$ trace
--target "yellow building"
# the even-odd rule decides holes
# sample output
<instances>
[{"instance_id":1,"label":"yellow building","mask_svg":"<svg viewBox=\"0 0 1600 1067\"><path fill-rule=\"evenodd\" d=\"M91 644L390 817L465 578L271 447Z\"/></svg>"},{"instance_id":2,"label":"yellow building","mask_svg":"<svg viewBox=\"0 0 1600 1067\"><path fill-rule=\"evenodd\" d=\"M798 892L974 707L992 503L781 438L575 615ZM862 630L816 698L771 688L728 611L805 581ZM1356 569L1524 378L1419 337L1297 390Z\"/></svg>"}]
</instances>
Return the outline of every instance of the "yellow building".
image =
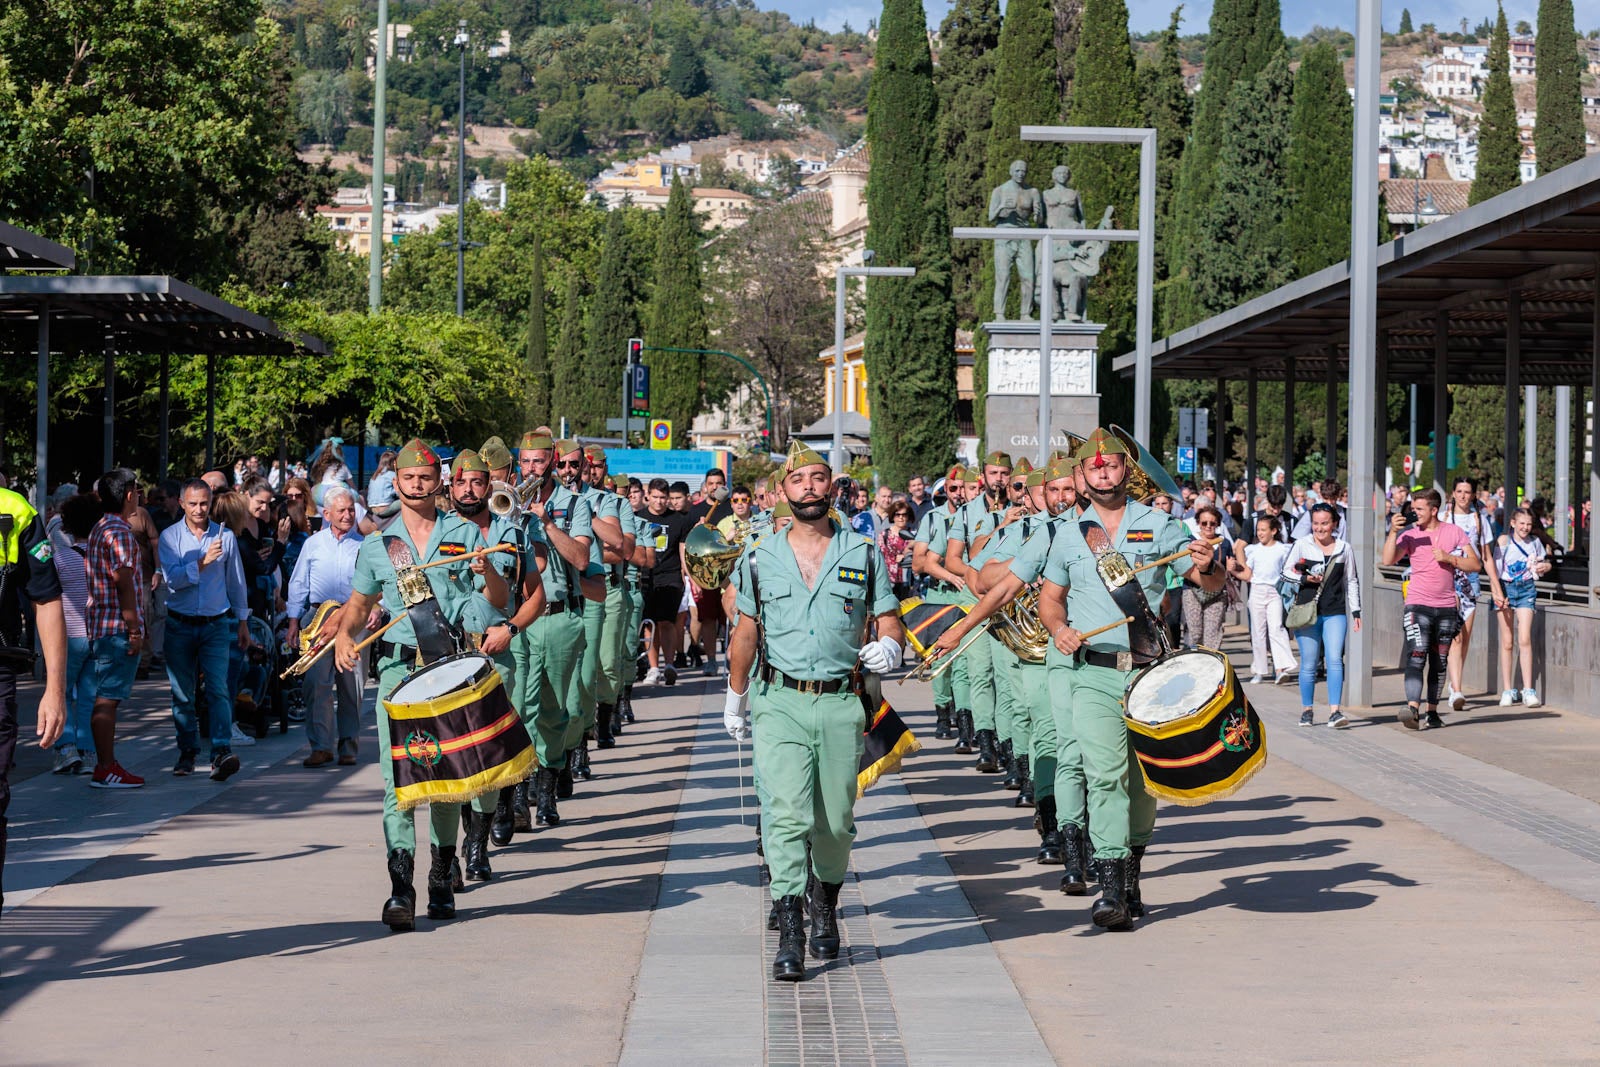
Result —
<instances>
[{"instance_id":1,"label":"yellow building","mask_svg":"<svg viewBox=\"0 0 1600 1067\"><path fill-rule=\"evenodd\" d=\"M868 397L868 376L864 361L864 331L846 337L844 353L844 410L870 420L870 403ZM973 385L974 351L972 332L958 329L956 337L957 415L961 436L975 436L972 406L974 396ZM824 418L832 416L836 392L833 345L820 352L818 359L823 364L824 380Z\"/></svg>"},{"instance_id":2,"label":"yellow building","mask_svg":"<svg viewBox=\"0 0 1600 1067\"><path fill-rule=\"evenodd\" d=\"M368 204L355 205L322 205L315 210L318 216L326 221L334 233L341 251L367 257L371 251L371 221L372 209ZM382 214L382 239L385 244L393 244L395 237L395 213L386 207Z\"/></svg>"}]
</instances>

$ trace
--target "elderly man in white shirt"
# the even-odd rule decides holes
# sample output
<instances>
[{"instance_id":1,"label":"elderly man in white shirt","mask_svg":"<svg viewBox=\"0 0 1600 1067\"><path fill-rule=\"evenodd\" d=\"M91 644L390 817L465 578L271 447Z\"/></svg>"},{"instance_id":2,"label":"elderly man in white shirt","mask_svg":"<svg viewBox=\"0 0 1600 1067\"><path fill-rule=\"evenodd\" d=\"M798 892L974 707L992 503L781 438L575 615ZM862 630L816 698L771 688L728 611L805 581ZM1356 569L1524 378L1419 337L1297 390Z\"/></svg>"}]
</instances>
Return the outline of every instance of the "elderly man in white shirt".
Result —
<instances>
[{"instance_id":1,"label":"elderly man in white shirt","mask_svg":"<svg viewBox=\"0 0 1600 1067\"><path fill-rule=\"evenodd\" d=\"M306 540L296 562L287 590L288 642L297 644L302 624L309 623L318 605L331 600L342 604L350 599L356 559L364 535L356 528L356 495L344 486L328 488L322 502L323 528ZM336 672L332 655L324 657L305 672L300 683L307 703L307 735L312 751L302 764L311 769L335 762L334 742L337 738L337 763L343 767L357 763L357 747L365 673L360 664L351 672ZM332 635L337 623L330 617L323 630Z\"/></svg>"}]
</instances>

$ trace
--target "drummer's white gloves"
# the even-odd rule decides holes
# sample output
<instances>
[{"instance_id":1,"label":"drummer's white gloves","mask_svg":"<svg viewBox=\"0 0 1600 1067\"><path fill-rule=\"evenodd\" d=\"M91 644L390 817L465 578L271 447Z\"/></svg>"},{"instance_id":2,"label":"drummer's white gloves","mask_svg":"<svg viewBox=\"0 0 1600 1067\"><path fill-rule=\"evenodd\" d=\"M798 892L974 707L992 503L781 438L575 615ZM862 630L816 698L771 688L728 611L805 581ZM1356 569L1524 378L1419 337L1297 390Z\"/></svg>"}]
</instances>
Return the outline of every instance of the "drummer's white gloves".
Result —
<instances>
[{"instance_id":1,"label":"drummer's white gloves","mask_svg":"<svg viewBox=\"0 0 1600 1067\"><path fill-rule=\"evenodd\" d=\"M724 724L731 738L737 741L749 740L751 736L750 715L747 707L748 685L744 693L737 693L730 682L725 698L724 715Z\"/></svg>"},{"instance_id":2,"label":"drummer's white gloves","mask_svg":"<svg viewBox=\"0 0 1600 1067\"><path fill-rule=\"evenodd\" d=\"M902 663L903 651L901 646L893 637L886 637L877 641L868 643L861 649L860 660L863 667L871 673L884 674L897 668Z\"/></svg>"}]
</instances>

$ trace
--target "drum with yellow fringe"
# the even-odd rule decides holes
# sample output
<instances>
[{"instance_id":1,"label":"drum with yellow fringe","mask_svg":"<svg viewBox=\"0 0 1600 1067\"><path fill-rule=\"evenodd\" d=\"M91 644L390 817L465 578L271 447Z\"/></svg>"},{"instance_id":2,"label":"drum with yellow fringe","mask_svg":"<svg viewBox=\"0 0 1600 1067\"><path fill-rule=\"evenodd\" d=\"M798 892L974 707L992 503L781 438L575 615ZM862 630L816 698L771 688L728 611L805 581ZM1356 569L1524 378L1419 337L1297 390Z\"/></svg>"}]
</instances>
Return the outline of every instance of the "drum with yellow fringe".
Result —
<instances>
[{"instance_id":1,"label":"drum with yellow fringe","mask_svg":"<svg viewBox=\"0 0 1600 1067\"><path fill-rule=\"evenodd\" d=\"M1129 684L1125 694L1125 721L1149 794L1181 805L1197 806L1231 795L1265 763L1266 751L1262 723L1246 698L1228 659L1220 653L1204 648L1168 654L1142 670Z\"/></svg>"}]
</instances>

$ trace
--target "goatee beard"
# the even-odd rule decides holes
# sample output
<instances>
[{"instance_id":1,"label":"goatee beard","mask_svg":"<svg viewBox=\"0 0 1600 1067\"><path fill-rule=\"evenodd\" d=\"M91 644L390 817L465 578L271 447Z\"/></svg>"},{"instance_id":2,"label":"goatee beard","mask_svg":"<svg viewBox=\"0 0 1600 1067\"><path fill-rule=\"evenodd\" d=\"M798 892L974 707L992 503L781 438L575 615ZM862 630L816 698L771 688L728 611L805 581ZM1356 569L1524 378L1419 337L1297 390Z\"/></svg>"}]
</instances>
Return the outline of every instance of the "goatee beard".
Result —
<instances>
[{"instance_id":1,"label":"goatee beard","mask_svg":"<svg viewBox=\"0 0 1600 1067\"><path fill-rule=\"evenodd\" d=\"M479 500L473 503L465 503L458 501L455 504L455 509L458 515L465 517L473 517L479 514L487 507L487 500Z\"/></svg>"},{"instance_id":2,"label":"goatee beard","mask_svg":"<svg viewBox=\"0 0 1600 1067\"><path fill-rule=\"evenodd\" d=\"M813 501L803 502L790 501L790 505L794 517L803 521L815 521L827 515L829 508L826 498Z\"/></svg>"}]
</instances>

